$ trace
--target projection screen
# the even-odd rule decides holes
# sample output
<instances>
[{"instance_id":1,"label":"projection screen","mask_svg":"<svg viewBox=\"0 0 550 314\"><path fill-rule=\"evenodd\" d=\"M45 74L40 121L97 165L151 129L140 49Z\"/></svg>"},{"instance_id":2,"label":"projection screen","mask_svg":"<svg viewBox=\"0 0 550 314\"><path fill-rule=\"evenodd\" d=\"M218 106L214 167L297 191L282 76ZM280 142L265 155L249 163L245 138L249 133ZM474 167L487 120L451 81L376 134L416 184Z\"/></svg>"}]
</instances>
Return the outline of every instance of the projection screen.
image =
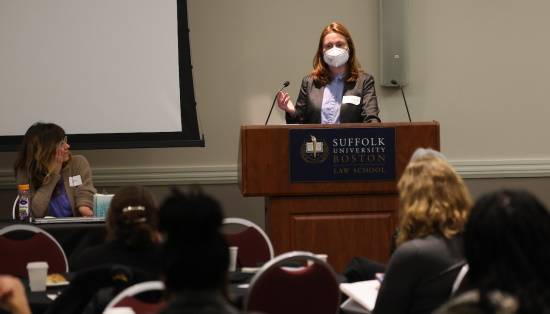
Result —
<instances>
[{"instance_id":1,"label":"projection screen","mask_svg":"<svg viewBox=\"0 0 550 314\"><path fill-rule=\"evenodd\" d=\"M0 151L16 151L25 132L35 121L52 122L64 127L73 149L204 146L204 138L199 133L193 83L187 17L187 2L183 0L19 0L0 2L0 103L2 107L0 118Z\"/></svg>"}]
</instances>

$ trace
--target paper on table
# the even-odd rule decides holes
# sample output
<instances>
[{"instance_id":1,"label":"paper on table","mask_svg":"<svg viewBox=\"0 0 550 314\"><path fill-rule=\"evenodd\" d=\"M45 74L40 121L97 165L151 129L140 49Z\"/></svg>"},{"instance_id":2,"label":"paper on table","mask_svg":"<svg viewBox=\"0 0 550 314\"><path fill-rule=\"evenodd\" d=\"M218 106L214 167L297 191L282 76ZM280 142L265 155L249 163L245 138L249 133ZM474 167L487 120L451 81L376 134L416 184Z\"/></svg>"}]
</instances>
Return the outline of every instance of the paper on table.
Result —
<instances>
[{"instance_id":1,"label":"paper on table","mask_svg":"<svg viewBox=\"0 0 550 314\"><path fill-rule=\"evenodd\" d=\"M46 283L46 286L49 287L64 286L69 284L71 282L67 281L61 281L63 282Z\"/></svg>"},{"instance_id":2,"label":"paper on table","mask_svg":"<svg viewBox=\"0 0 550 314\"><path fill-rule=\"evenodd\" d=\"M242 267L241 269L241 273L255 273L260 270L261 267ZM297 267L290 267L282 266L281 268L288 271L295 271L304 269L304 267L303 266Z\"/></svg>"},{"instance_id":3,"label":"paper on table","mask_svg":"<svg viewBox=\"0 0 550 314\"><path fill-rule=\"evenodd\" d=\"M363 281L351 283L344 283L340 284L340 290L353 300L360 304L367 309L371 311L373 310L375 305L379 287L379 280L369 280L367 281Z\"/></svg>"}]
</instances>

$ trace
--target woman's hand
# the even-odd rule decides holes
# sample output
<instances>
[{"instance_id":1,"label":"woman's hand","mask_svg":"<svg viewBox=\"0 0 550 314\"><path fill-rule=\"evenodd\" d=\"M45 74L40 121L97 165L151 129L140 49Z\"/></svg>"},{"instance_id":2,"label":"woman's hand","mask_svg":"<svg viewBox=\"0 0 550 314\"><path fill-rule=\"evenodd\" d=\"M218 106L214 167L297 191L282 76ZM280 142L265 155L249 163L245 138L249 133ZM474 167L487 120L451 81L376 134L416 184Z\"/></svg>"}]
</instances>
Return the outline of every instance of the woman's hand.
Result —
<instances>
[{"instance_id":1,"label":"woman's hand","mask_svg":"<svg viewBox=\"0 0 550 314\"><path fill-rule=\"evenodd\" d=\"M53 158L53 164L52 173L60 174L62 167L62 166L64 159L64 149L61 147L57 147L56 150L55 154Z\"/></svg>"},{"instance_id":2,"label":"woman's hand","mask_svg":"<svg viewBox=\"0 0 550 314\"><path fill-rule=\"evenodd\" d=\"M78 209L80 213L83 217L92 217L93 215L93 211L90 207L84 206L80 206Z\"/></svg>"},{"instance_id":3,"label":"woman's hand","mask_svg":"<svg viewBox=\"0 0 550 314\"><path fill-rule=\"evenodd\" d=\"M294 116L296 111L294 105L290 99L290 97L288 93L284 93L280 90L277 96L278 107L286 112L292 117Z\"/></svg>"}]
</instances>

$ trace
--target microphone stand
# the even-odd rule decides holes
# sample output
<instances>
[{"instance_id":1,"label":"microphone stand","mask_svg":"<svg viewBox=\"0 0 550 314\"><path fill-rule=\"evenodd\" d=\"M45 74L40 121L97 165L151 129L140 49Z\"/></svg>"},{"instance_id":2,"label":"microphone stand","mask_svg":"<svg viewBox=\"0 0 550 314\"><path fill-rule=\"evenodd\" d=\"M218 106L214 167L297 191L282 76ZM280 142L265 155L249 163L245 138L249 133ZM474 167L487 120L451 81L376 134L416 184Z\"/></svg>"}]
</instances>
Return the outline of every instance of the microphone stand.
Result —
<instances>
[{"instance_id":1,"label":"microphone stand","mask_svg":"<svg viewBox=\"0 0 550 314\"><path fill-rule=\"evenodd\" d=\"M406 108L409 120L409 122L412 122L409 111L405 96L404 91L402 85L397 82L396 80L392 80L391 83L398 86L401 90L404 101Z\"/></svg>"},{"instance_id":2,"label":"microphone stand","mask_svg":"<svg viewBox=\"0 0 550 314\"><path fill-rule=\"evenodd\" d=\"M278 93L283 90L283 89L289 85L289 83L290 82L286 81L281 88L276 94L274 99L268 116L266 120L265 125L267 125L269 119L271 114L274 107L275 102L277 99Z\"/></svg>"}]
</instances>

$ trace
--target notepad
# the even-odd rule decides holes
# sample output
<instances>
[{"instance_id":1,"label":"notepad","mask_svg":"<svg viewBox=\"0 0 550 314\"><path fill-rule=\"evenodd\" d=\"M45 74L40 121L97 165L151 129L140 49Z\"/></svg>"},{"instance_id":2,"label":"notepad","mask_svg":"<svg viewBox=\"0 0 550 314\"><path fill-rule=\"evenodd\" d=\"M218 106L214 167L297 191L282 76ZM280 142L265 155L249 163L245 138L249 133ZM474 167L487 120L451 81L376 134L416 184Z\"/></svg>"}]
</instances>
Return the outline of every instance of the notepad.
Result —
<instances>
[{"instance_id":1,"label":"notepad","mask_svg":"<svg viewBox=\"0 0 550 314\"><path fill-rule=\"evenodd\" d=\"M33 224L53 224L74 223L94 223L103 222L105 221L105 217L62 217L58 218L33 218L32 221Z\"/></svg>"},{"instance_id":2,"label":"notepad","mask_svg":"<svg viewBox=\"0 0 550 314\"><path fill-rule=\"evenodd\" d=\"M373 310L375 305L379 287L380 283L378 280L369 280L367 281L362 281L351 283L344 283L340 284L340 290L350 298L371 312Z\"/></svg>"}]
</instances>

